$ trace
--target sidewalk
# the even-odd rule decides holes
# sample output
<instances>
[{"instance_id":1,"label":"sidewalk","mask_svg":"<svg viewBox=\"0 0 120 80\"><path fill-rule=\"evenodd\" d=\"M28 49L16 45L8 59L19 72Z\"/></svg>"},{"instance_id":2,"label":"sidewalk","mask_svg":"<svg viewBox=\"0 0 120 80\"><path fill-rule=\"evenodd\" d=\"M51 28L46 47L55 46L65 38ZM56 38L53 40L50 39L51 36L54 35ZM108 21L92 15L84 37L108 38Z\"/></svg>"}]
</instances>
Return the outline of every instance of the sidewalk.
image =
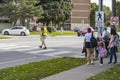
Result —
<instances>
[{"instance_id":1,"label":"sidewalk","mask_svg":"<svg viewBox=\"0 0 120 80\"><path fill-rule=\"evenodd\" d=\"M94 65L85 65L87 64L77 67L78 68L74 68L70 70L59 73L45 78L40 80L87 80L87 78L88 78L102 72L103 71L114 66L114 64L109 65L107 64L109 60L109 58L104 58L104 63L101 67L99 64L99 61L96 61ZM120 64L120 53L116 55L118 55L118 64ZM114 62L114 57L113 60Z\"/></svg>"}]
</instances>

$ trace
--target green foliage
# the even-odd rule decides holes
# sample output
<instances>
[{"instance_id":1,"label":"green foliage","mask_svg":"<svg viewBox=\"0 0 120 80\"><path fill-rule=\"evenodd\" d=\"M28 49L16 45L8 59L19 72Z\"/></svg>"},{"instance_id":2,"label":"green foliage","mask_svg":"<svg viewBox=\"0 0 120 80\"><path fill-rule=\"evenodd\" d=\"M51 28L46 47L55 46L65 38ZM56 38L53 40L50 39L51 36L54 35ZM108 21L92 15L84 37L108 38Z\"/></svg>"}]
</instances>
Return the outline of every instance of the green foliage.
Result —
<instances>
[{"instance_id":1,"label":"green foliage","mask_svg":"<svg viewBox=\"0 0 120 80\"><path fill-rule=\"evenodd\" d=\"M56 30L54 26L53 26L48 26L47 29L49 33L57 31Z\"/></svg>"},{"instance_id":2,"label":"green foliage","mask_svg":"<svg viewBox=\"0 0 120 80\"><path fill-rule=\"evenodd\" d=\"M91 7L90 18L90 24L91 26L95 26L95 12L98 11L98 5L95 3L91 3ZM110 22L110 18L111 12L109 7L105 6L103 6L103 10L105 13L105 26L107 26L111 23L108 22Z\"/></svg>"},{"instance_id":3,"label":"green foliage","mask_svg":"<svg viewBox=\"0 0 120 80\"><path fill-rule=\"evenodd\" d=\"M120 2L116 2L116 12L118 13L116 13L119 17L120 15Z\"/></svg>"},{"instance_id":4,"label":"green foliage","mask_svg":"<svg viewBox=\"0 0 120 80\"><path fill-rule=\"evenodd\" d=\"M51 33L52 32L52 28L51 27L47 27L48 32Z\"/></svg>"},{"instance_id":5,"label":"green foliage","mask_svg":"<svg viewBox=\"0 0 120 80\"><path fill-rule=\"evenodd\" d=\"M61 72L72 68L75 67L79 66L86 63L86 60L84 59L77 58L63 57L65 58L60 58L49 60L47 60L39 62L35 62L19 66L9 68L3 69L0 70L0 80L39 80L45 77Z\"/></svg>"},{"instance_id":6,"label":"green foliage","mask_svg":"<svg viewBox=\"0 0 120 80\"><path fill-rule=\"evenodd\" d=\"M72 8L71 0L48 0L50 1L46 0L41 0L40 4L38 5L42 5L44 12L43 14L44 18L39 20L42 22L45 22L49 24L51 20L53 22L55 23L53 24L59 24L63 22L64 22L70 18L70 16Z\"/></svg>"},{"instance_id":7,"label":"green foliage","mask_svg":"<svg viewBox=\"0 0 120 80\"><path fill-rule=\"evenodd\" d=\"M112 13L109 7L105 6L103 6L103 10L105 14L104 21L105 22L105 26L109 26L110 25L110 21L111 13Z\"/></svg>"},{"instance_id":8,"label":"green foliage","mask_svg":"<svg viewBox=\"0 0 120 80\"><path fill-rule=\"evenodd\" d=\"M120 2L118 2L120 1L116 2L116 14L119 18L119 25L120 23Z\"/></svg>"},{"instance_id":9,"label":"green foliage","mask_svg":"<svg viewBox=\"0 0 120 80\"><path fill-rule=\"evenodd\" d=\"M90 16L90 24L91 26L95 26L95 12L98 11L98 5L95 3L91 3L91 7Z\"/></svg>"},{"instance_id":10,"label":"green foliage","mask_svg":"<svg viewBox=\"0 0 120 80\"><path fill-rule=\"evenodd\" d=\"M33 1L29 0L17 0L15 3L13 0L9 0L7 3L3 4L0 5L0 12L1 10L0 16L4 16L10 18L11 22L14 22L14 25L18 19L19 19L23 20L21 22L25 23L25 19L29 18L33 18L33 16L38 16L36 17L41 18L41 14L43 13L42 7L40 6L36 6L36 5L38 2L38 0L31 0Z\"/></svg>"}]
</instances>

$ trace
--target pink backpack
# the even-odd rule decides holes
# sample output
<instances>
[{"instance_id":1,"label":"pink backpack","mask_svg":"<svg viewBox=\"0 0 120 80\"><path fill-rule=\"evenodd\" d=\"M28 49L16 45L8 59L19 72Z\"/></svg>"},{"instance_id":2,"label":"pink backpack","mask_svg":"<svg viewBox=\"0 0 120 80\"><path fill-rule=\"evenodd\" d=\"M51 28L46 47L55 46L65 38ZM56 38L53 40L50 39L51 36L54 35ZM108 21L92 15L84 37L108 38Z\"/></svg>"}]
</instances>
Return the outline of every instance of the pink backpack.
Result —
<instances>
[{"instance_id":1,"label":"pink backpack","mask_svg":"<svg viewBox=\"0 0 120 80\"><path fill-rule=\"evenodd\" d=\"M99 57L106 57L107 54L107 50L104 48L100 48L99 53Z\"/></svg>"}]
</instances>

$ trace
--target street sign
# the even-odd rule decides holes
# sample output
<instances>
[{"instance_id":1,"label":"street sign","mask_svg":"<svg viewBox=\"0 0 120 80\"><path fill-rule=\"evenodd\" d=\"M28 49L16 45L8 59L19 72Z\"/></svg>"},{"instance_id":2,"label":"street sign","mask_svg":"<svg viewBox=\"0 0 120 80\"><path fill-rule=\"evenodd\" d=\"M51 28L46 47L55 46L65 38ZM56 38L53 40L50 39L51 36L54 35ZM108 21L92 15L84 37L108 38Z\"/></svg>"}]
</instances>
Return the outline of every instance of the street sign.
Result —
<instances>
[{"instance_id":1,"label":"street sign","mask_svg":"<svg viewBox=\"0 0 120 80\"><path fill-rule=\"evenodd\" d=\"M104 12L102 11L96 11L95 20L95 22L104 22Z\"/></svg>"},{"instance_id":2,"label":"street sign","mask_svg":"<svg viewBox=\"0 0 120 80\"><path fill-rule=\"evenodd\" d=\"M104 12L102 11L96 11L95 16L95 24L96 22L95 26L98 27L103 27L104 25Z\"/></svg>"},{"instance_id":3,"label":"street sign","mask_svg":"<svg viewBox=\"0 0 120 80\"><path fill-rule=\"evenodd\" d=\"M116 17L111 17L111 25L119 25L119 17L115 16Z\"/></svg>"},{"instance_id":4,"label":"street sign","mask_svg":"<svg viewBox=\"0 0 120 80\"><path fill-rule=\"evenodd\" d=\"M98 29L98 36L101 36L102 34L104 23L104 12L102 11L96 11L95 16L95 25Z\"/></svg>"}]
</instances>

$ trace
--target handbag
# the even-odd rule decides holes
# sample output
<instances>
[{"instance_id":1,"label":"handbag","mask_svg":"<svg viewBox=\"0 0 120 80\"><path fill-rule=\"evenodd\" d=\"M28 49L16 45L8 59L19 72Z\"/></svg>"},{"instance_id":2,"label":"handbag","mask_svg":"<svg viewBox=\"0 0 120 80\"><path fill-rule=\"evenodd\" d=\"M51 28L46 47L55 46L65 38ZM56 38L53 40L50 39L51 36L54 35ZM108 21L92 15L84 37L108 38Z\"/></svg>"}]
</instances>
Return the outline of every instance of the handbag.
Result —
<instances>
[{"instance_id":1,"label":"handbag","mask_svg":"<svg viewBox=\"0 0 120 80\"><path fill-rule=\"evenodd\" d=\"M93 48L97 47L97 39L93 36L93 32L90 39L90 47Z\"/></svg>"}]
</instances>

